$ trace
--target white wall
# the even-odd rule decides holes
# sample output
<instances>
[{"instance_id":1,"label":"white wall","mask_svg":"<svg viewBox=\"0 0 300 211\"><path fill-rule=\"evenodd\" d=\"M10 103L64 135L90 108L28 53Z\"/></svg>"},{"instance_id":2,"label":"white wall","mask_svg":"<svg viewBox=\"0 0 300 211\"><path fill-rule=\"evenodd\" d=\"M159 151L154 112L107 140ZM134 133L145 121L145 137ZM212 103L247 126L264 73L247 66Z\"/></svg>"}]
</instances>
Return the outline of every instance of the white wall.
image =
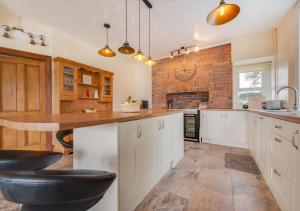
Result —
<instances>
[{"instance_id":1,"label":"white wall","mask_svg":"<svg viewBox=\"0 0 300 211\"><path fill-rule=\"evenodd\" d=\"M273 35L273 31L272 30L270 31L264 32L232 40L232 59L233 63L237 63L242 61L247 60L255 59L265 57L269 57L274 55Z\"/></svg>"},{"instance_id":2,"label":"white wall","mask_svg":"<svg viewBox=\"0 0 300 211\"><path fill-rule=\"evenodd\" d=\"M13 33L16 38L8 39L1 37L0 40L0 46L10 48L36 53L49 55L53 57L59 56L73 60L109 71L114 72L114 97L113 110L119 110L119 104L127 99L128 95L136 99L140 99L151 100L151 68L148 67L135 61L129 56L119 55L113 58L107 58L100 56L97 52L99 49L81 40L79 40L65 33L49 27L25 20L19 20L16 17L9 15L4 11L0 11L0 23L4 24L21 26L25 29L34 33L45 34L47 41L47 47L42 47L38 45L34 46L30 45L28 39L20 33Z\"/></svg>"},{"instance_id":3,"label":"white wall","mask_svg":"<svg viewBox=\"0 0 300 211\"><path fill-rule=\"evenodd\" d=\"M279 25L277 29L277 46L278 51L277 55L278 59L278 87L287 85L294 86L299 88L299 13L300 3L298 2L288 13L284 18ZM282 98L286 98L287 92L280 97ZM289 95L289 99L293 99L293 97Z\"/></svg>"}]
</instances>

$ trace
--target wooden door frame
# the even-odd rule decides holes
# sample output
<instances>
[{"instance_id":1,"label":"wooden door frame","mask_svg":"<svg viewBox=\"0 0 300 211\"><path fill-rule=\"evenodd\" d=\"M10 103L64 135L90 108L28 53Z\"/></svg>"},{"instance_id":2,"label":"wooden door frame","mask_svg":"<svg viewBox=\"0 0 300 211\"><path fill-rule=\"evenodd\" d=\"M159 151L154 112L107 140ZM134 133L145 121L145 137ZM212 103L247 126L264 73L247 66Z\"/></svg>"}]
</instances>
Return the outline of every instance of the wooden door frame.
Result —
<instances>
[{"instance_id":1,"label":"wooden door frame","mask_svg":"<svg viewBox=\"0 0 300 211\"><path fill-rule=\"evenodd\" d=\"M46 74L45 72L46 78L46 113L48 114L52 114L52 57L50 56L39 54L24 51L13 49L2 47L0 47L0 54L8 56L18 57L30 59L37 60L44 62L45 62L46 66L45 65ZM53 148L52 143L52 133L47 131L46 136L46 149L50 151L52 151Z\"/></svg>"}]
</instances>

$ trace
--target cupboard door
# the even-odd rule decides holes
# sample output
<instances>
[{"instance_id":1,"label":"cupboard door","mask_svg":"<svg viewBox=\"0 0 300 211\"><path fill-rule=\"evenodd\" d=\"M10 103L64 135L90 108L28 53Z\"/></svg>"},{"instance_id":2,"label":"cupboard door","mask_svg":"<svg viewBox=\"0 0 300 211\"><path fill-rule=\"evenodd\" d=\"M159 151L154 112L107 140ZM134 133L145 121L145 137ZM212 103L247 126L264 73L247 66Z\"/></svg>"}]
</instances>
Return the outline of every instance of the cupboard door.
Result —
<instances>
[{"instance_id":1,"label":"cupboard door","mask_svg":"<svg viewBox=\"0 0 300 211\"><path fill-rule=\"evenodd\" d=\"M225 113L224 111L225 123L225 138L224 145L230 146L243 148L247 148L246 129L246 121L245 114L244 112L236 111L226 111Z\"/></svg>"},{"instance_id":2,"label":"cupboard door","mask_svg":"<svg viewBox=\"0 0 300 211\"><path fill-rule=\"evenodd\" d=\"M157 118L148 119L142 120L141 125L141 137L138 142L137 155L137 160L141 162L141 176L142 180L141 182L142 186L142 190L141 195L143 199L151 190L159 180L159 161L158 156L159 158L158 148L159 132L157 122Z\"/></svg>"},{"instance_id":3,"label":"cupboard door","mask_svg":"<svg viewBox=\"0 0 300 211\"><path fill-rule=\"evenodd\" d=\"M134 210L137 205L138 205L139 201L139 194L141 183L141 168L140 170L141 165L137 156L139 155L137 150L139 149L138 145L139 137L139 124L138 120L133 122L128 122L120 124L119 129L119 149L120 149L119 153L120 159L119 158L120 164L119 185L120 191L120 211L125 211Z\"/></svg>"},{"instance_id":4,"label":"cupboard door","mask_svg":"<svg viewBox=\"0 0 300 211\"><path fill-rule=\"evenodd\" d=\"M60 99L63 100L76 100L78 96L77 97L78 75L78 71L76 66L69 64L65 62L60 62L59 68L60 80Z\"/></svg>"},{"instance_id":5,"label":"cupboard door","mask_svg":"<svg viewBox=\"0 0 300 211\"><path fill-rule=\"evenodd\" d=\"M265 117L259 116L258 125L259 123L259 130L258 149L258 165L260 169L261 172L266 180L267 182L269 179L269 149L270 143L269 145L270 139L270 134L269 123L269 119Z\"/></svg>"},{"instance_id":6,"label":"cupboard door","mask_svg":"<svg viewBox=\"0 0 300 211\"><path fill-rule=\"evenodd\" d=\"M200 114L200 141L202 138L206 138L207 136L207 127L206 118L207 120L206 115L206 111L202 111L201 109Z\"/></svg>"},{"instance_id":7,"label":"cupboard door","mask_svg":"<svg viewBox=\"0 0 300 211\"><path fill-rule=\"evenodd\" d=\"M172 139L171 132L171 122L169 118L167 117L165 117L161 119L160 118L158 126L159 130L159 141L158 145L159 149L159 160L160 172L159 170L160 176L162 176L170 169L171 159L172 159L171 144Z\"/></svg>"},{"instance_id":8,"label":"cupboard door","mask_svg":"<svg viewBox=\"0 0 300 211\"><path fill-rule=\"evenodd\" d=\"M0 112L11 113L44 114L46 113L46 106L47 102L46 95L46 64L37 60L26 59L22 58L4 56L0 55ZM38 150L46 150L46 132L18 131L8 128L0 127L0 145L1 149L15 149Z\"/></svg>"},{"instance_id":9,"label":"cupboard door","mask_svg":"<svg viewBox=\"0 0 300 211\"><path fill-rule=\"evenodd\" d=\"M171 125L170 123L171 129L171 136L172 154L172 167L175 167L182 158L183 158L184 154L184 126L183 113L178 113L180 114L175 114L170 116L169 118Z\"/></svg>"},{"instance_id":10,"label":"cupboard door","mask_svg":"<svg viewBox=\"0 0 300 211\"><path fill-rule=\"evenodd\" d=\"M100 78L101 78L100 81L101 86L100 95L100 101L103 102L112 102L113 90L113 74L105 72L102 72Z\"/></svg>"},{"instance_id":11,"label":"cupboard door","mask_svg":"<svg viewBox=\"0 0 300 211\"><path fill-rule=\"evenodd\" d=\"M206 119L207 125L206 123L207 129L207 136L205 140L204 141L205 143L209 143L223 145L224 143L224 135L225 130L224 125L224 115L223 111L207 111L206 113L207 121Z\"/></svg>"}]
</instances>

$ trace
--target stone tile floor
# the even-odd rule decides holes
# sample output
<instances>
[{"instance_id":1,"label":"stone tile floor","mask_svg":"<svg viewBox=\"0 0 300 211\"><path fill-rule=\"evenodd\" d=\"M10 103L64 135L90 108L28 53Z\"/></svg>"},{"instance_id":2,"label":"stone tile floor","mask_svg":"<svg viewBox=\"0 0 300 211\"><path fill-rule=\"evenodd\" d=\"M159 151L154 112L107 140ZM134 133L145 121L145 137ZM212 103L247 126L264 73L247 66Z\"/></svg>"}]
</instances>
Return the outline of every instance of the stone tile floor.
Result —
<instances>
[{"instance_id":1,"label":"stone tile floor","mask_svg":"<svg viewBox=\"0 0 300 211\"><path fill-rule=\"evenodd\" d=\"M248 150L234 148L214 145L185 142L185 155L175 169L170 170L167 174L137 208L136 211L278 211L280 210L265 182L261 176L230 169L224 168L225 160L225 152L231 152L236 153L249 154ZM68 156L52 166L51 169L72 169L72 156ZM17 211L19 207L0 198L0 211Z\"/></svg>"},{"instance_id":2,"label":"stone tile floor","mask_svg":"<svg viewBox=\"0 0 300 211\"><path fill-rule=\"evenodd\" d=\"M185 155L175 169L170 170L167 174L144 200L135 211L279 211L280 209L273 197L262 176L260 176L240 171L225 168L225 153L228 152L234 153L249 154L248 150L234 148L214 145L185 142Z\"/></svg>"}]
</instances>

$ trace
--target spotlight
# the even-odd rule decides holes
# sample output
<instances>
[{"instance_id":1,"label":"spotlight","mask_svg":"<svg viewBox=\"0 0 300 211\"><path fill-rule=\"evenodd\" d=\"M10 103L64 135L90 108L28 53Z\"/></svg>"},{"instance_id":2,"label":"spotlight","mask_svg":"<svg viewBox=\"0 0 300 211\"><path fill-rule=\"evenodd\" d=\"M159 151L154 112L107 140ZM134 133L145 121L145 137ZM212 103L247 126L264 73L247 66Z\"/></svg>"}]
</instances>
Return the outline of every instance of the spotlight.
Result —
<instances>
[{"instance_id":1,"label":"spotlight","mask_svg":"<svg viewBox=\"0 0 300 211\"><path fill-rule=\"evenodd\" d=\"M45 41L45 37L42 35L39 36L39 37L41 41L41 46L45 47L46 46Z\"/></svg>"},{"instance_id":2,"label":"spotlight","mask_svg":"<svg viewBox=\"0 0 300 211\"><path fill-rule=\"evenodd\" d=\"M172 51L170 57L171 58L175 57L174 56L174 53Z\"/></svg>"},{"instance_id":3,"label":"spotlight","mask_svg":"<svg viewBox=\"0 0 300 211\"><path fill-rule=\"evenodd\" d=\"M9 31L10 33L10 27L6 25L2 25L2 28L3 32L2 37L6 38L10 38Z\"/></svg>"},{"instance_id":4,"label":"spotlight","mask_svg":"<svg viewBox=\"0 0 300 211\"><path fill-rule=\"evenodd\" d=\"M30 39L30 43L31 45L35 45L36 44L33 38L34 38L33 34L32 33L28 33L29 39Z\"/></svg>"}]
</instances>

